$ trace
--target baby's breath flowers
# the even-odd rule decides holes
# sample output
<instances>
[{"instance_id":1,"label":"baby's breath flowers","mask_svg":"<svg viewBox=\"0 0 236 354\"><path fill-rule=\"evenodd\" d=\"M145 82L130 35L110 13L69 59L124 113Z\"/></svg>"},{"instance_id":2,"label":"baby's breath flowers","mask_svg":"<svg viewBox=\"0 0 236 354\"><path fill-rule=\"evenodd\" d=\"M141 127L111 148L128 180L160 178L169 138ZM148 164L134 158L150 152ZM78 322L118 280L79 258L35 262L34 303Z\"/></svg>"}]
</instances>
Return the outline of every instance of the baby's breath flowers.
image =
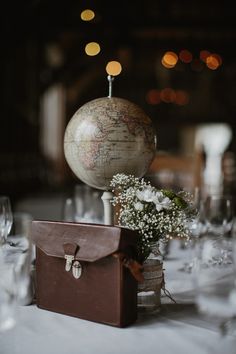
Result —
<instances>
[{"instance_id":1,"label":"baby's breath flowers","mask_svg":"<svg viewBox=\"0 0 236 354\"><path fill-rule=\"evenodd\" d=\"M190 236L190 232L188 227L188 223L195 214L189 193L183 192L176 193L171 190L167 190L163 189L159 190L143 179L139 179L132 175L116 174L111 181L111 186L114 196L111 204L120 206L118 221L119 225L124 226L133 230L137 230L140 236L138 243L138 255L141 260L146 259L150 253L153 242L157 243L161 240L167 241L175 236L188 240Z\"/></svg>"}]
</instances>

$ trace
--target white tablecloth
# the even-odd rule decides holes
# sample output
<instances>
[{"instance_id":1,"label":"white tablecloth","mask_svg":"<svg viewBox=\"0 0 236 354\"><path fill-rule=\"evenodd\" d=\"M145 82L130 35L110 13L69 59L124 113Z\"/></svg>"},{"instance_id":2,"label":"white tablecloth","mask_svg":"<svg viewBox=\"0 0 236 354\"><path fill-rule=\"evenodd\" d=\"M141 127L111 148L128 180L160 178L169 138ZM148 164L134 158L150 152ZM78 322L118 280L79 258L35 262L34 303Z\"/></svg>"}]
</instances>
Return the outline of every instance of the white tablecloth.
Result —
<instances>
[{"instance_id":1,"label":"white tablecloth","mask_svg":"<svg viewBox=\"0 0 236 354\"><path fill-rule=\"evenodd\" d=\"M19 307L17 327L0 335L0 354L67 354L71 353L88 354L147 354L151 353L166 354L200 354L211 353L236 354L236 330L232 329L226 337L221 338L217 325L212 319L206 318L198 313L194 305L192 278L191 274L179 271L183 263L188 251L180 249L178 244L174 242L169 256L164 263L167 287L178 304L172 303L168 298L162 297L162 308L159 314L139 315L138 321L134 325L122 329L83 320L39 309L34 305Z\"/></svg>"}]
</instances>

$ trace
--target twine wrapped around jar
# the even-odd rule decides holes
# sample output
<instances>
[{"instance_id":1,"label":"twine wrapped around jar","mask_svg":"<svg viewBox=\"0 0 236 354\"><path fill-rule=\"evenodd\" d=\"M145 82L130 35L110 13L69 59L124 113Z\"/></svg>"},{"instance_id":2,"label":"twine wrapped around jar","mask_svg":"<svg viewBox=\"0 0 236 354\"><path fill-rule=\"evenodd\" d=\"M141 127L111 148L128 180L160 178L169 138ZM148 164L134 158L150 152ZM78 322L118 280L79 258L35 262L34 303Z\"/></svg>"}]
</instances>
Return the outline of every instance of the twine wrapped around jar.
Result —
<instances>
[{"instance_id":1,"label":"twine wrapped around jar","mask_svg":"<svg viewBox=\"0 0 236 354\"><path fill-rule=\"evenodd\" d=\"M142 311L157 311L160 309L161 301L161 291L163 283L163 264L160 260L153 258L148 258L143 264L143 272L144 280L145 281L138 283L138 309Z\"/></svg>"},{"instance_id":2,"label":"twine wrapped around jar","mask_svg":"<svg viewBox=\"0 0 236 354\"><path fill-rule=\"evenodd\" d=\"M142 274L144 281L138 283L138 290L137 297L138 307L139 311L144 312L156 312L160 311L161 303L161 290L172 302L177 303L172 297L169 291L165 288L165 284L163 264L163 259L164 253L159 250L163 248L162 242L157 243L153 242L150 246L151 252L146 260L143 262L142 267L143 269Z\"/></svg>"}]
</instances>

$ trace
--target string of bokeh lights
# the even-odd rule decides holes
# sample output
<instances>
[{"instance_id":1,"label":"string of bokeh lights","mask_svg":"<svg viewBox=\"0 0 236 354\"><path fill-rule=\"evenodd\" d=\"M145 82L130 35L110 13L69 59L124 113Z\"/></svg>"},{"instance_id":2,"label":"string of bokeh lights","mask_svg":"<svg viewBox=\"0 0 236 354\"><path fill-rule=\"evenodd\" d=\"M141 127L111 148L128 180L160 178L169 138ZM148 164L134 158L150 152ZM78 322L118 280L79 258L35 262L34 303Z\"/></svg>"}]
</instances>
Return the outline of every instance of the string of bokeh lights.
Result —
<instances>
[{"instance_id":1,"label":"string of bokeh lights","mask_svg":"<svg viewBox=\"0 0 236 354\"><path fill-rule=\"evenodd\" d=\"M122 68L121 64L117 61L111 61L107 63L106 67L106 71L109 75L116 76L120 74L122 70ZM95 56L99 54L101 50L101 48L100 44L94 41L90 42L85 45L85 53L89 56ZM96 16L94 11L90 9L85 9L80 13L81 20L88 22L93 20Z\"/></svg>"},{"instance_id":2,"label":"string of bokeh lights","mask_svg":"<svg viewBox=\"0 0 236 354\"><path fill-rule=\"evenodd\" d=\"M201 50L199 54L199 58L193 58L192 54L189 50L185 49L184 49L179 52L179 55L172 51L169 51L165 52L161 60L162 65L166 68L169 69L173 69L177 64L179 60L186 64L191 64L192 69L196 71L200 71L200 69L204 69L203 68L201 64L204 63L209 69L214 70L218 69L222 64L222 59L220 55L216 53L212 53L209 51L205 50Z\"/></svg>"},{"instance_id":3,"label":"string of bokeh lights","mask_svg":"<svg viewBox=\"0 0 236 354\"><path fill-rule=\"evenodd\" d=\"M185 64L190 64L193 71L199 72L203 70L205 64L206 67L211 70L215 70L219 68L222 64L222 59L220 55L216 53L212 53L207 50L200 50L198 58L194 58L192 53L186 49L182 49L178 54L173 51L169 51L165 52L161 59L161 64L167 69L174 69L179 61ZM151 105L157 105L161 103L170 103L175 104L181 106L187 105L190 99L188 91L182 90L175 90L169 87L158 90L159 89L151 89L147 92L146 97L146 102ZM106 71L109 75L116 76L120 74L122 70L122 65L117 61L109 61L106 66ZM95 56L99 54L101 50L100 44L96 42L90 42L85 45L85 53L89 56ZM90 9L86 9L81 12L81 20L88 22L93 20L96 16L94 11Z\"/></svg>"},{"instance_id":4,"label":"string of bokeh lights","mask_svg":"<svg viewBox=\"0 0 236 354\"><path fill-rule=\"evenodd\" d=\"M190 99L189 96L188 92L184 90L175 90L169 87L167 87L160 90L156 89L152 89L147 92L146 96L146 100L148 104L153 105L157 105L163 102L164 103L170 103L175 104L181 106L187 105L188 104Z\"/></svg>"},{"instance_id":5,"label":"string of bokeh lights","mask_svg":"<svg viewBox=\"0 0 236 354\"><path fill-rule=\"evenodd\" d=\"M178 56L174 51L168 51L163 54L161 61L162 65L167 69L171 69L175 68L179 60L180 61L185 64L190 64L193 71L199 72L203 70L204 64L205 62L206 67L211 70L215 70L219 68L222 64L222 59L220 55L216 53L212 53L207 50L201 50L199 54L199 58L193 58L191 51L184 49L179 52ZM171 88L167 87L160 90L156 89L152 89L147 92L146 96L146 100L148 104L153 105L157 105L161 103L170 103L175 104L180 106L184 106L188 104L190 99L188 91L182 90L175 90Z\"/></svg>"}]
</instances>

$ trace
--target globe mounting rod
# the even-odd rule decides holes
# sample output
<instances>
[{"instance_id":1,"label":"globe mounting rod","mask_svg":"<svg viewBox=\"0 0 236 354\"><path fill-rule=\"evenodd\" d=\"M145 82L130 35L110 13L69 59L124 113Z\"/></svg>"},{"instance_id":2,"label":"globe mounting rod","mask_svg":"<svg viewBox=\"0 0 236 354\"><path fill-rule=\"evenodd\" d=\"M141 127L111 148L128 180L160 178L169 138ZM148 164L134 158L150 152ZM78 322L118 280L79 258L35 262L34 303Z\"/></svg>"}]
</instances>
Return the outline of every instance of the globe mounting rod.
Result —
<instances>
[{"instance_id":1,"label":"globe mounting rod","mask_svg":"<svg viewBox=\"0 0 236 354\"><path fill-rule=\"evenodd\" d=\"M114 223L113 207L111 203L111 201L113 198L113 193L110 191L104 191L101 197L101 198L103 202L104 208L104 224L107 225L113 225Z\"/></svg>"},{"instance_id":2,"label":"globe mounting rod","mask_svg":"<svg viewBox=\"0 0 236 354\"><path fill-rule=\"evenodd\" d=\"M112 84L114 80L114 76L110 75L107 76L107 77L109 84L109 91L108 98L111 98L112 96L112 87L113 89Z\"/></svg>"}]
</instances>

